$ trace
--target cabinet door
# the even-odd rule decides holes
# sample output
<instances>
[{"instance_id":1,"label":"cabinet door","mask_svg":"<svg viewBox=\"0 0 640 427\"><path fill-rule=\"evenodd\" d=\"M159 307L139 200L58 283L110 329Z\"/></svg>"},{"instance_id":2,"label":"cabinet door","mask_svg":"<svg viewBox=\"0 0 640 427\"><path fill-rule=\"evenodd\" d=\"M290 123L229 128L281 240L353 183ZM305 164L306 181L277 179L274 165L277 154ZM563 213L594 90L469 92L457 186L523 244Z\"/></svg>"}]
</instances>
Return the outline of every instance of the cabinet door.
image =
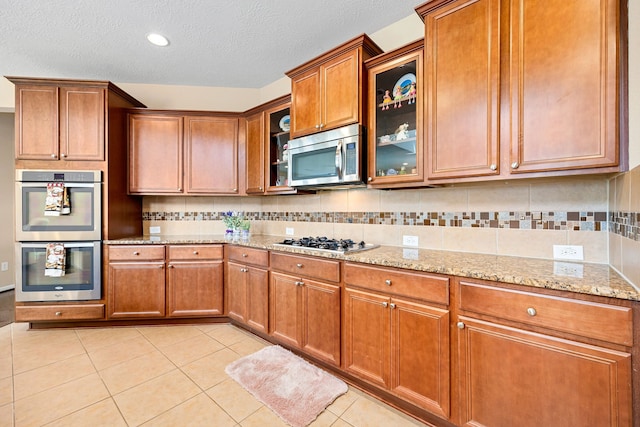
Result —
<instances>
[{"instance_id":1,"label":"cabinet door","mask_svg":"<svg viewBox=\"0 0 640 427\"><path fill-rule=\"evenodd\" d=\"M227 285L226 292L228 306L227 311L229 317L235 320L246 324L247 308L247 281L246 268L242 265L231 262L228 262L227 267Z\"/></svg>"},{"instance_id":2,"label":"cabinet door","mask_svg":"<svg viewBox=\"0 0 640 427\"><path fill-rule=\"evenodd\" d=\"M346 288L345 293L344 326L345 371L388 389L390 385L390 325L389 298L375 294Z\"/></svg>"},{"instance_id":3,"label":"cabinet door","mask_svg":"<svg viewBox=\"0 0 640 427\"><path fill-rule=\"evenodd\" d=\"M322 131L358 122L359 118L360 90L360 69L359 50L353 50L328 62L321 67L321 121L320 126Z\"/></svg>"},{"instance_id":4,"label":"cabinet door","mask_svg":"<svg viewBox=\"0 0 640 427\"><path fill-rule=\"evenodd\" d=\"M167 285L167 300L168 316L173 317L198 316L214 316L223 314L223 261L193 262L179 262L171 261L168 266Z\"/></svg>"},{"instance_id":5,"label":"cabinet door","mask_svg":"<svg viewBox=\"0 0 640 427\"><path fill-rule=\"evenodd\" d=\"M447 419L450 412L450 390L449 311L399 299L392 299L391 306L392 319L391 326L391 390L400 396Z\"/></svg>"},{"instance_id":6,"label":"cabinet door","mask_svg":"<svg viewBox=\"0 0 640 427\"><path fill-rule=\"evenodd\" d=\"M332 285L305 279L302 288L303 296L302 300L303 306L303 349L309 354L326 361L336 366L340 366L340 317L341 309L340 286Z\"/></svg>"},{"instance_id":7,"label":"cabinet door","mask_svg":"<svg viewBox=\"0 0 640 427\"><path fill-rule=\"evenodd\" d=\"M16 144L15 151L16 159L47 160L57 160L59 156L58 88L54 86L26 86L16 85L16 109L15 120Z\"/></svg>"},{"instance_id":8,"label":"cabinet door","mask_svg":"<svg viewBox=\"0 0 640 427\"><path fill-rule=\"evenodd\" d=\"M251 267L246 267L247 272L245 273L247 282L246 305L247 309L246 314L246 324L256 330L264 333L268 333L269 301L269 281L268 270Z\"/></svg>"},{"instance_id":9,"label":"cabinet door","mask_svg":"<svg viewBox=\"0 0 640 427\"><path fill-rule=\"evenodd\" d=\"M426 128L428 179L491 175L499 174L499 105L500 61L500 0L457 0L424 16L425 28Z\"/></svg>"},{"instance_id":10,"label":"cabinet door","mask_svg":"<svg viewBox=\"0 0 640 427\"><path fill-rule=\"evenodd\" d=\"M136 263L109 263L108 268L108 315L109 319L128 318L159 317L165 316L165 275L164 262L140 262Z\"/></svg>"},{"instance_id":11,"label":"cabinet door","mask_svg":"<svg viewBox=\"0 0 640 427\"><path fill-rule=\"evenodd\" d=\"M556 426L630 426L632 422L631 404L631 354L506 327L465 317L460 317L458 340L459 353L461 416L462 425L501 427Z\"/></svg>"},{"instance_id":12,"label":"cabinet door","mask_svg":"<svg viewBox=\"0 0 640 427\"><path fill-rule=\"evenodd\" d=\"M292 138L320 131L319 125L321 121L320 69L316 68L291 80L292 88L291 111L291 125L290 129Z\"/></svg>"},{"instance_id":13,"label":"cabinet door","mask_svg":"<svg viewBox=\"0 0 640 427\"><path fill-rule=\"evenodd\" d=\"M185 132L186 168L185 179L186 193L217 194L236 194L238 190L238 119L225 117L185 117Z\"/></svg>"},{"instance_id":14,"label":"cabinet door","mask_svg":"<svg viewBox=\"0 0 640 427\"><path fill-rule=\"evenodd\" d=\"M611 166L618 165L618 56L618 31L619 0L553 0L542 2L526 0L511 0L510 94L511 156L512 173Z\"/></svg>"},{"instance_id":15,"label":"cabinet door","mask_svg":"<svg viewBox=\"0 0 640 427\"><path fill-rule=\"evenodd\" d=\"M60 87L60 122L59 126L60 136L60 158L66 160L78 160L101 161L105 160L104 152L105 144L105 96L106 90L101 88L71 87Z\"/></svg>"},{"instance_id":16,"label":"cabinet door","mask_svg":"<svg viewBox=\"0 0 640 427\"><path fill-rule=\"evenodd\" d=\"M301 279L291 276L275 272L271 274L269 294L270 316L270 332L272 336L291 346L302 348L302 329L301 294L299 284Z\"/></svg>"},{"instance_id":17,"label":"cabinet door","mask_svg":"<svg viewBox=\"0 0 640 427\"><path fill-rule=\"evenodd\" d=\"M129 118L129 189L131 193L158 193L162 194L183 193L183 122L182 117L154 115L141 115L131 114Z\"/></svg>"},{"instance_id":18,"label":"cabinet door","mask_svg":"<svg viewBox=\"0 0 640 427\"><path fill-rule=\"evenodd\" d=\"M251 194L260 194L264 193L265 187L265 143L264 114L261 112L251 116L246 119L246 193Z\"/></svg>"}]
</instances>

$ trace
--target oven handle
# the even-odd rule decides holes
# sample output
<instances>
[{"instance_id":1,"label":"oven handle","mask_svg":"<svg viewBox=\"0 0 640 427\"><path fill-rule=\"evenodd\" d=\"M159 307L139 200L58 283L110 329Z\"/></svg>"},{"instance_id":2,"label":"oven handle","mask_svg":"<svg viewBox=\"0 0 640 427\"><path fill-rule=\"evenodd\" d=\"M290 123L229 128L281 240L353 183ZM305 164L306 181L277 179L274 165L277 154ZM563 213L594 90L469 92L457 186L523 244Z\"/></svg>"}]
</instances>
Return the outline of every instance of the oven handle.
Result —
<instances>
[{"instance_id":1,"label":"oven handle","mask_svg":"<svg viewBox=\"0 0 640 427\"><path fill-rule=\"evenodd\" d=\"M343 171L343 141L344 140L340 139L337 144L336 147L335 160L335 164L337 175L339 179L342 179Z\"/></svg>"}]
</instances>

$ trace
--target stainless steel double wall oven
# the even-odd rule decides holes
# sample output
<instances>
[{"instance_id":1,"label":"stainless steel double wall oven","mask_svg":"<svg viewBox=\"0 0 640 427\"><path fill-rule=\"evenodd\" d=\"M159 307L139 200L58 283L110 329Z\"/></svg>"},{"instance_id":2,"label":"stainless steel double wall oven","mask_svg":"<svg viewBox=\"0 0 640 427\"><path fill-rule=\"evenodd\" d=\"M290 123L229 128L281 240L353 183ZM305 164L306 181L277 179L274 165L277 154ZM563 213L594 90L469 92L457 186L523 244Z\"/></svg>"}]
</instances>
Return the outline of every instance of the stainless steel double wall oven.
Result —
<instances>
[{"instance_id":1,"label":"stainless steel double wall oven","mask_svg":"<svg viewBox=\"0 0 640 427\"><path fill-rule=\"evenodd\" d=\"M102 177L101 171L82 170L73 171L29 170L16 170L16 200L15 227L17 272L16 301L55 301L92 300L101 298L101 249L102 227L101 219ZM63 249L61 271L54 275L48 274L48 249L54 244ZM67 199L65 213L52 211L48 205L53 185L58 190L63 189Z\"/></svg>"}]
</instances>

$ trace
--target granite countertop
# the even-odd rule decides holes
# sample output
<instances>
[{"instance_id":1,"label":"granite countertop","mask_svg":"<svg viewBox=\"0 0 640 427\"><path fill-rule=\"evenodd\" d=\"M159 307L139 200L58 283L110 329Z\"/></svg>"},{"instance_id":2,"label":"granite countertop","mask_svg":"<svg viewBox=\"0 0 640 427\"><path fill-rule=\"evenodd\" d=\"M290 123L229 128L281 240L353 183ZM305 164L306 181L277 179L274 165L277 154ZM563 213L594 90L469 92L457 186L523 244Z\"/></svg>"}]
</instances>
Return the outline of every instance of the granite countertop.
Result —
<instances>
[{"instance_id":1,"label":"granite countertop","mask_svg":"<svg viewBox=\"0 0 640 427\"><path fill-rule=\"evenodd\" d=\"M350 254L328 253L300 247L281 247L273 245L283 240L283 236L252 235L248 241L229 241L222 235L178 236L154 235L103 241L109 245L140 244L207 244L226 243L257 248L330 258L361 263L486 280L550 289L636 301L640 301L640 290L633 286L608 265L602 264L567 262L540 259L435 250L384 246Z\"/></svg>"}]
</instances>

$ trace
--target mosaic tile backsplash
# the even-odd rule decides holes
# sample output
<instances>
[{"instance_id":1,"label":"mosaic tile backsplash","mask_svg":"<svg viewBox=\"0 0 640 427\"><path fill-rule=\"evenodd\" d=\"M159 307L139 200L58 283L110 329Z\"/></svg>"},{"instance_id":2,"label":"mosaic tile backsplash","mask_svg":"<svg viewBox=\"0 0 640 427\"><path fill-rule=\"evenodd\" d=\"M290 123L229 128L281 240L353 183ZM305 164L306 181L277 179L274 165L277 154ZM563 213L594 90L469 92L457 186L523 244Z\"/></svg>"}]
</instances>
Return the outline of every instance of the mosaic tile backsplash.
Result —
<instances>
[{"instance_id":1,"label":"mosaic tile backsplash","mask_svg":"<svg viewBox=\"0 0 640 427\"><path fill-rule=\"evenodd\" d=\"M448 227L493 228L538 230L610 231L632 238L637 239L639 214L614 213L608 221L606 212L519 212L509 211L507 212L244 212L245 216L251 220L362 224ZM225 212L212 212L143 212L143 221L221 221Z\"/></svg>"}]
</instances>

